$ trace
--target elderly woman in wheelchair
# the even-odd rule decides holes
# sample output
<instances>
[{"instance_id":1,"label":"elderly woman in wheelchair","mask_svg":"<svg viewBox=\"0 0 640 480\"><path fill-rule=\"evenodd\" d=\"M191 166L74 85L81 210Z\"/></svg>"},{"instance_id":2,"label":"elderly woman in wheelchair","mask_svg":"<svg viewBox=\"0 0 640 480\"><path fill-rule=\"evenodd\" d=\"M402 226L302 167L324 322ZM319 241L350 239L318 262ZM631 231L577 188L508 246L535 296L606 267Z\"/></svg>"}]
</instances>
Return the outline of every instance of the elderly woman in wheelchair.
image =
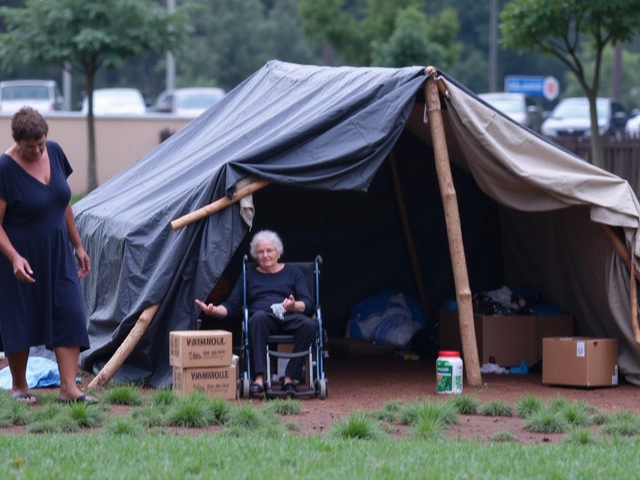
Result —
<instances>
[{"instance_id":1,"label":"elderly woman in wheelchair","mask_svg":"<svg viewBox=\"0 0 640 480\"><path fill-rule=\"evenodd\" d=\"M220 318L239 315L246 302L249 316L249 336L252 352L255 376L249 392L256 396L264 396L265 386L267 337L273 334L288 334L295 337L293 353L307 351L317 335L317 322L311 317L314 307L304 275L296 266L280 263L279 259L283 253L283 245L280 237L274 232L265 229L255 234L250 244L250 253L257 263L246 270L246 293L243 284L243 277L239 279L227 300L219 306L208 304L196 299L196 304L208 315ZM296 380L301 380L304 362L304 358L290 358L287 365L281 391L290 394L296 394Z\"/></svg>"}]
</instances>

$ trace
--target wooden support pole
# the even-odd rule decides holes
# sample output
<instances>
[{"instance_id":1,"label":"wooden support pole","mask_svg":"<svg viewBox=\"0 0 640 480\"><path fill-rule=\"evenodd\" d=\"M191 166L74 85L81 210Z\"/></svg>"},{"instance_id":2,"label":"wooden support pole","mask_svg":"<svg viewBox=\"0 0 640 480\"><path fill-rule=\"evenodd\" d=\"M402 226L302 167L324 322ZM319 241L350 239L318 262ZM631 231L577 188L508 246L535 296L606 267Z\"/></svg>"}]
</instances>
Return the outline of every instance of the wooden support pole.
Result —
<instances>
[{"instance_id":1,"label":"wooden support pole","mask_svg":"<svg viewBox=\"0 0 640 480\"><path fill-rule=\"evenodd\" d=\"M106 385L128 357L140 340L152 321L159 308L160 304L155 304L146 308L142 313L134 326L128 335L109 361L105 365L95 378L91 382L87 387L94 388Z\"/></svg>"},{"instance_id":2,"label":"wooden support pole","mask_svg":"<svg viewBox=\"0 0 640 480\"><path fill-rule=\"evenodd\" d=\"M185 215L171 222L171 228L175 231L197 221L207 217L219 211L249 195L261 189L271 183L267 180L257 180L236 190L233 195L232 200L225 196L195 211Z\"/></svg>"},{"instance_id":3,"label":"wooden support pole","mask_svg":"<svg viewBox=\"0 0 640 480\"><path fill-rule=\"evenodd\" d=\"M640 348L640 328L638 320L637 286L636 281L640 281L640 277L639 272L635 269L635 265L632 259L632 255L620 239L613 230L611 226L605 224L601 224L605 232L612 242L614 248L625 264L630 272L630 304L631 322L634 334L635 342Z\"/></svg>"},{"instance_id":4,"label":"wooden support pole","mask_svg":"<svg viewBox=\"0 0 640 480\"><path fill-rule=\"evenodd\" d=\"M631 255L629 251L617 235L616 235L611 226L605 224L601 224L605 232L613 244L614 248L625 264L629 270L631 268ZM636 269L635 276L636 280L640 281L640 273Z\"/></svg>"},{"instance_id":5,"label":"wooden support pole","mask_svg":"<svg viewBox=\"0 0 640 480\"><path fill-rule=\"evenodd\" d=\"M467 269L456 193L453 182L447 147L438 88L436 80L436 68L429 67L425 70L428 75L424 88L428 116L435 157L435 165L444 208L446 225L456 290L462 345L465 361L467 380L471 386L482 386L482 381L476 339L471 292L469 285Z\"/></svg>"},{"instance_id":6,"label":"wooden support pole","mask_svg":"<svg viewBox=\"0 0 640 480\"><path fill-rule=\"evenodd\" d=\"M410 258L413 274L416 282L416 286L421 304L426 315L428 312L428 302L420 268L419 261L410 228L409 221L401 188L396 161L395 154L392 150L389 155L389 161L391 169L396 197L404 234Z\"/></svg>"}]
</instances>

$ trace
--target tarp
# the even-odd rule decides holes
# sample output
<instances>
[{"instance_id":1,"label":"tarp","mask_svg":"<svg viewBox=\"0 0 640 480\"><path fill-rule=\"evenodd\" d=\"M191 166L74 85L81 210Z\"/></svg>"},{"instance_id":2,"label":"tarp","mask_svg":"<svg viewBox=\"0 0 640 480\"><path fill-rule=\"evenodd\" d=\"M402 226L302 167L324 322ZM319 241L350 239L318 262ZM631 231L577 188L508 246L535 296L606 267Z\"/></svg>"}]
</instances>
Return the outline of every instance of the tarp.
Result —
<instances>
[{"instance_id":1,"label":"tarp","mask_svg":"<svg viewBox=\"0 0 640 480\"><path fill-rule=\"evenodd\" d=\"M416 287L398 210L398 190L408 216L429 303L427 315L434 319L443 299L455 295L444 217L422 91L426 79L423 66L398 69L302 66L272 60L223 99L134 164L74 205L75 218L85 247L92 260L93 272L82 283L89 319L90 349L81 355L81 367L97 373L124 340L144 308L160 302L160 308L146 334L115 377L116 381L146 381L157 387L171 385L168 339L170 331L194 329L199 312L193 299L205 298L221 275L235 283L251 235L237 204L174 233L169 222L233 192L234 184L251 176L273 182L252 196L255 209L253 231L266 227L278 231L284 240L283 262L323 257L321 288L323 317L330 336L343 336L349 308L366 297L389 290L416 296ZM640 375L640 350L635 346L629 319L629 275L598 222L622 228L627 246L636 246L640 207L629 183L587 163L520 126L487 105L445 73L438 74L448 90L442 109L460 213L472 292L508 285L532 287L576 317L576 334L620 338L620 368L627 375ZM395 189L387 157L394 150L401 189Z\"/></svg>"}]
</instances>

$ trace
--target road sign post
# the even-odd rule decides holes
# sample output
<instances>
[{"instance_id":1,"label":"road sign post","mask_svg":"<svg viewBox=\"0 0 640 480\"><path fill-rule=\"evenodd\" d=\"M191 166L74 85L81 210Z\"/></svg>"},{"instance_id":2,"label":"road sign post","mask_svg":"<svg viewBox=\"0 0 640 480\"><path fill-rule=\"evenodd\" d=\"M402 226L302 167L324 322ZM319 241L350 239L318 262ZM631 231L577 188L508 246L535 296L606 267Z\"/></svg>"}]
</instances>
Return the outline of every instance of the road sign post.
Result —
<instances>
[{"instance_id":1,"label":"road sign post","mask_svg":"<svg viewBox=\"0 0 640 480\"><path fill-rule=\"evenodd\" d=\"M544 97L550 100L554 100L559 95L559 83L554 77L550 76L545 77L539 76L525 76L505 75L504 88L505 92L514 93L523 93L530 96L539 97Z\"/></svg>"}]
</instances>

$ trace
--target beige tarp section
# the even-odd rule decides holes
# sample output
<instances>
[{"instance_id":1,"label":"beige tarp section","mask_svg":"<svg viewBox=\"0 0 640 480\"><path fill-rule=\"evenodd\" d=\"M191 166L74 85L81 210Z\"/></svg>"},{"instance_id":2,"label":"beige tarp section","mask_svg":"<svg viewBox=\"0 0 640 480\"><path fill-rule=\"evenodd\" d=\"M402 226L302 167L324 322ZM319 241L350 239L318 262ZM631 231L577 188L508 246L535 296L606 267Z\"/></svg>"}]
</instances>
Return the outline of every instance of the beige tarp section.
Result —
<instances>
[{"instance_id":1,"label":"beige tarp section","mask_svg":"<svg viewBox=\"0 0 640 480\"><path fill-rule=\"evenodd\" d=\"M624 228L627 247L640 251L637 233L640 215L640 204L628 182L586 162L516 124L443 77L448 92L444 114L451 160L471 173L482 190L499 204L504 252L506 284L543 285L543 295L553 302L564 306L578 318L584 336L625 338L620 343L620 367L630 381L638 383L634 376L640 377L640 350L636 347L630 318L629 273L599 223ZM416 108L409 123L409 129L426 140L427 129L423 122L423 112Z\"/></svg>"}]
</instances>

